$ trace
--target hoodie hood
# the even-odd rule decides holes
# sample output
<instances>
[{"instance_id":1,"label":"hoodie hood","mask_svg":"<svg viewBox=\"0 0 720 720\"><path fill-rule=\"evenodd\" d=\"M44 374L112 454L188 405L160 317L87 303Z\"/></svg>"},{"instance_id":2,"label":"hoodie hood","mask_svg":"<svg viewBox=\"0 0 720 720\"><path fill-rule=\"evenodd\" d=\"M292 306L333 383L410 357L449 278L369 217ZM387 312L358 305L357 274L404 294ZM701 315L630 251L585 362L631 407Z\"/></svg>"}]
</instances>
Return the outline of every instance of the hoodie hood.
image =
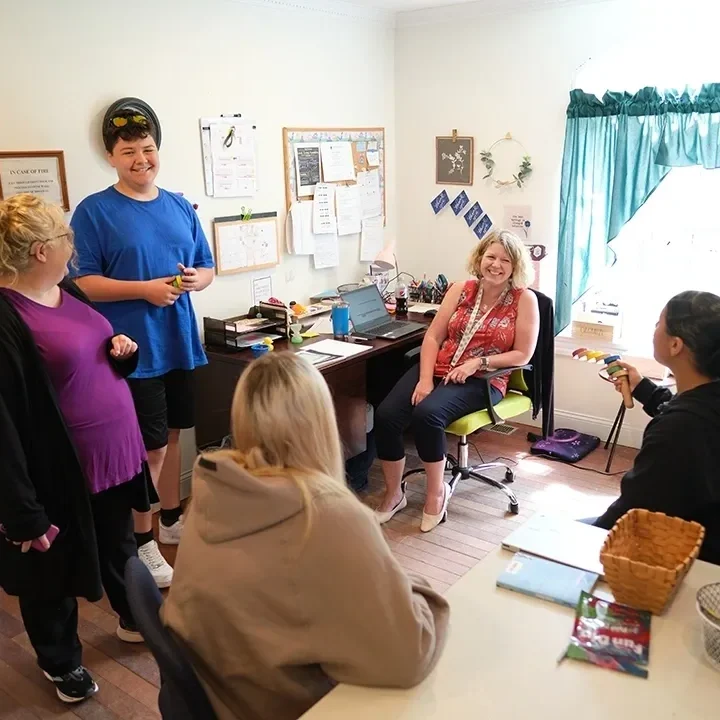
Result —
<instances>
[{"instance_id":1,"label":"hoodie hood","mask_svg":"<svg viewBox=\"0 0 720 720\"><path fill-rule=\"evenodd\" d=\"M714 381L682 393L673 398L667 405L666 412L689 412L699 417L706 423L720 430L720 381Z\"/></svg>"},{"instance_id":2,"label":"hoodie hood","mask_svg":"<svg viewBox=\"0 0 720 720\"><path fill-rule=\"evenodd\" d=\"M199 534L207 543L219 543L231 541L259 532L288 520L305 509L302 494L293 480L282 476L264 475L254 475L230 457L217 454L200 456L195 465L193 481L192 513Z\"/></svg>"}]
</instances>

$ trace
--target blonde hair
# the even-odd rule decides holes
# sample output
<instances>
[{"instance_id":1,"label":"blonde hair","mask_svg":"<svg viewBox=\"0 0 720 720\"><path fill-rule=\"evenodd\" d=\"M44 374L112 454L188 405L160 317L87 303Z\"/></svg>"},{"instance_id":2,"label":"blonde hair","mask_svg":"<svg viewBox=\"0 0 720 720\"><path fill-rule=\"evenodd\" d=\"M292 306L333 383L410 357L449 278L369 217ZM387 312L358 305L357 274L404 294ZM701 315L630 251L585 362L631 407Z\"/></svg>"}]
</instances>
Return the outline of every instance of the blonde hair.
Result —
<instances>
[{"instance_id":1,"label":"blonde hair","mask_svg":"<svg viewBox=\"0 0 720 720\"><path fill-rule=\"evenodd\" d=\"M231 412L233 451L218 451L229 456L255 476L286 477L294 481L302 495L306 510L310 512L312 495L311 488L322 488L331 492L347 493L343 457L333 402L328 386L319 371L308 362L290 352L270 352L252 362L241 376L235 391ZM308 513L308 530L311 521Z\"/></svg>"},{"instance_id":2,"label":"blonde hair","mask_svg":"<svg viewBox=\"0 0 720 720\"><path fill-rule=\"evenodd\" d=\"M489 232L480 242L473 251L468 262L468 271L477 278L481 278L481 263L483 258L490 246L496 243L502 247L512 262L513 269L510 281L512 288L521 289L527 288L532 283L534 275L531 257L528 249L518 236L506 230Z\"/></svg>"},{"instance_id":3,"label":"blonde hair","mask_svg":"<svg viewBox=\"0 0 720 720\"><path fill-rule=\"evenodd\" d=\"M64 211L60 207L46 202L37 196L25 193L13 196L0 202L0 277L9 277L11 284L30 267L32 246L38 242L52 242L62 233L68 233L72 240L71 231L65 221Z\"/></svg>"}]
</instances>

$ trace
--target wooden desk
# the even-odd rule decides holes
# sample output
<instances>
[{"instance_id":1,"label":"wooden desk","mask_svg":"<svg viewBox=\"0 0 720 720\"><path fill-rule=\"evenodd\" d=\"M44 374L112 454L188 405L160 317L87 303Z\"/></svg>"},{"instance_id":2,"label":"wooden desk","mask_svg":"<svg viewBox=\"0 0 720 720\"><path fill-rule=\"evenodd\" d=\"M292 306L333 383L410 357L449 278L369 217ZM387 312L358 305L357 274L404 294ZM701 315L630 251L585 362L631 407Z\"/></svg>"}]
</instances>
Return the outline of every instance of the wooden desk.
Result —
<instances>
[{"instance_id":1,"label":"wooden desk","mask_svg":"<svg viewBox=\"0 0 720 720\"><path fill-rule=\"evenodd\" d=\"M372 349L352 357L329 363L319 368L326 380L333 395L340 433L346 457L352 457L366 450L366 403L376 404L386 394L402 373L404 353L421 343L425 331L423 330L397 340L369 340ZM236 384L243 370L254 358L249 350L237 351L207 346L208 365L196 369L196 444L200 448L219 443L229 432L231 404ZM319 336L295 346L286 340L275 341L275 352L298 352L329 336ZM420 316L410 318L418 322L424 319Z\"/></svg>"},{"instance_id":2,"label":"wooden desk","mask_svg":"<svg viewBox=\"0 0 720 720\"><path fill-rule=\"evenodd\" d=\"M720 581L720 567L697 561L683 583L668 615L652 619L649 679L640 679L568 659L558 666L556 661L567 645L572 630L573 610L495 587L496 580L513 555L499 548L475 567L446 593L451 606L451 628L447 647L434 672L423 684L409 691L371 689L341 685L303 716L303 720L478 720L515 720L526 718L561 720L706 720L717 716L720 705L720 673L712 668L703 655L700 620L695 609L695 594L702 585Z\"/></svg>"}]
</instances>

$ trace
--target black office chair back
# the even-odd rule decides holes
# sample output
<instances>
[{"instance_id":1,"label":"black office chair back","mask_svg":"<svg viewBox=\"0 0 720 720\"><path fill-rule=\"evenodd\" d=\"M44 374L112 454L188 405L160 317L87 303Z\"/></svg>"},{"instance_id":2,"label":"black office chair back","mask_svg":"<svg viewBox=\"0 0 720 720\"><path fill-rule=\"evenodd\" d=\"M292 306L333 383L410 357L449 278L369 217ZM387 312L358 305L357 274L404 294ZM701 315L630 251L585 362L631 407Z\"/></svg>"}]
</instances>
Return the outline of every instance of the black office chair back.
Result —
<instances>
[{"instance_id":1,"label":"black office chair back","mask_svg":"<svg viewBox=\"0 0 720 720\"><path fill-rule=\"evenodd\" d=\"M136 556L127 562L125 571L128 599L136 625L159 666L161 678L161 687L158 706L164 720L218 720L216 715L202 686L197 677L182 645L162 623L159 614L163 599L149 570Z\"/></svg>"}]
</instances>

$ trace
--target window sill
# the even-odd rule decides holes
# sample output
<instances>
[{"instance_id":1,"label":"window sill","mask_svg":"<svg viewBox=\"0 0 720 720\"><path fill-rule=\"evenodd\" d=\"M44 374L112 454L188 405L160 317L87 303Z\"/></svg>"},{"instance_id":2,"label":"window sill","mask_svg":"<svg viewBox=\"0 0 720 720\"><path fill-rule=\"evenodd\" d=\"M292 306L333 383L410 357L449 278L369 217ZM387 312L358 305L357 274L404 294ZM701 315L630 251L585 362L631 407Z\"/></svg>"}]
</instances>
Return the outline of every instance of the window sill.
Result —
<instances>
[{"instance_id":1,"label":"window sill","mask_svg":"<svg viewBox=\"0 0 720 720\"><path fill-rule=\"evenodd\" d=\"M610 342L592 341L594 350L621 355L628 362L636 367L644 377L663 380L667 375L666 369L646 353L634 353L626 344ZM569 334L562 334L555 337L555 356L572 357L573 351L580 347L586 347L581 340L574 338Z\"/></svg>"}]
</instances>

